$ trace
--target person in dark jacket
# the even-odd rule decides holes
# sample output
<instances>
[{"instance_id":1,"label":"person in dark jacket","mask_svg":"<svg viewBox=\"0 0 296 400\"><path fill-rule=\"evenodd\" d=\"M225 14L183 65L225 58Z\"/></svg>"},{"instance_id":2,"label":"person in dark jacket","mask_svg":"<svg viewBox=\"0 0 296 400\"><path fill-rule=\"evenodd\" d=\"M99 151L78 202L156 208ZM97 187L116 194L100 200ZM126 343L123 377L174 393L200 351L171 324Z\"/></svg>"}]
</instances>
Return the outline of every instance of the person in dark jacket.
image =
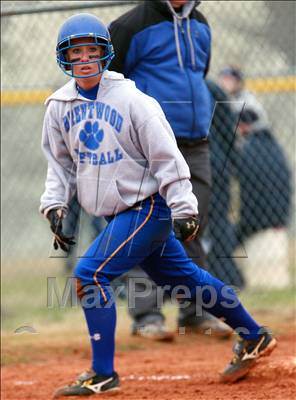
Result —
<instances>
[{"instance_id":1,"label":"person in dark jacket","mask_svg":"<svg viewBox=\"0 0 296 400\"><path fill-rule=\"evenodd\" d=\"M234 228L233 222L230 221L231 213L230 207L231 203L231 193L230 186L233 173L233 165L236 159L235 141L238 116L232 110L228 96L222 88L215 82L211 80L207 80L207 84L211 94L213 103L213 116L210 131L210 153L212 176L212 184L211 199L209 207L209 220L206 238L208 243L209 251L207 255L208 269L215 276L240 289L244 287L245 281L242 273L239 269L233 256L233 243L237 243L237 239Z\"/></svg>"},{"instance_id":2,"label":"person in dark jacket","mask_svg":"<svg viewBox=\"0 0 296 400\"><path fill-rule=\"evenodd\" d=\"M238 243L234 224L230 220L231 191L230 187L234 164L236 160L236 153L235 144L238 115L232 110L228 95L224 91L216 82L207 79L206 83L211 95L212 109L212 120L210 128L210 155L212 178L212 183L210 200L209 205L209 219L207 228L202 240L207 251L207 269L217 278L222 279L230 285L240 288L244 287L245 281L242 273L238 267L233 256L234 248ZM191 304L182 310L181 314L183 321L191 321L193 312L193 304Z\"/></svg>"},{"instance_id":3,"label":"person in dark jacket","mask_svg":"<svg viewBox=\"0 0 296 400\"><path fill-rule=\"evenodd\" d=\"M285 227L288 225L291 206L292 187L291 180L291 173L283 150L272 133L270 127L261 120L260 115L253 107L246 105L240 116L239 129L242 138L236 162L236 174L239 182L240 194L240 203L239 218L236 227L236 235L239 242L242 242L252 235L264 229Z\"/></svg>"},{"instance_id":4,"label":"person in dark jacket","mask_svg":"<svg viewBox=\"0 0 296 400\"><path fill-rule=\"evenodd\" d=\"M196 8L200 1L177 0L165 1L156 0L143 2L111 23L109 28L115 53L115 57L109 69L123 73L126 77L135 81L137 88L156 99L160 104L175 134L178 146L190 168L193 191L198 200L199 215L201 221L198 238L185 246L187 254L203 267L206 268L206 259L200 238L207 224L211 184L210 162L208 136L212 113L211 98L205 80L209 68L211 52L211 32L207 20ZM164 326L164 317L158 304L155 285L150 296L135 296L135 307L129 310L134 320L133 333L147 337L168 340ZM179 327L189 326L195 330L200 331L211 329L212 334L228 336L232 333L229 327L206 312L197 317L195 311L181 307L178 322ZM141 285L135 284L135 292L143 292L143 271L134 271L128 276L141 279Z\"/></svg>"}]
</instances>

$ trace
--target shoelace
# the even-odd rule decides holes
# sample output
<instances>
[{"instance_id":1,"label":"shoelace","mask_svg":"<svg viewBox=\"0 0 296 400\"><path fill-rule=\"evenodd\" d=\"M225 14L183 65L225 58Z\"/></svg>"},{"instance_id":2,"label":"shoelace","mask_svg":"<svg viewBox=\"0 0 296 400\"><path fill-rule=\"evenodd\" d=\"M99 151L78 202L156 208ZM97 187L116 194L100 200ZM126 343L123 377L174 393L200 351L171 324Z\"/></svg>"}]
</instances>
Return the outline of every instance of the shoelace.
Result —
<instances>
[{"instance_id":1,"label":"shoelace","mask_svg":"<svg viewBox=\"0 0 296 400\"><path fill-rule=\"evenodd\" d=\"M245 358L250 360L258 358L259 353L259 349L265 339L264 335L255 343L253 343L254 344L254 348L247 351L248 347L248 345L252 344L252 342L253 341L244 341L242 338L237 344L238 350L231 361L232 365L243 359L245 354L250 354L248 355L250 356ZM238 349L241 343L244 347L242 349Z\"/></svg>"},{"instance_id":2,"label":"shoelace","mask_svg":"<svg viewBox=\"0 0 296 400\"><path fill-rule=\"evenodd\" d=\"M92 383L93 378L88 378L88 374L89 375L94 371L90 370L85 370L87 371L82 372L76 380L71 385L71 386L75 385L79 385L79 384L83 385L84 382L88 382L91 381Z\"/></svg>"},{"instance_id":3,"label":"shoelace","mask_svg":"<svg viewBox=\"0 0 296 400\"><path fill-rule=\"evenodd\" d=\"M80 386L85 387L93 384L93 380L91 377L91 379L84 381L80 384L82 385Z\"/></svg>"}]
</instances>

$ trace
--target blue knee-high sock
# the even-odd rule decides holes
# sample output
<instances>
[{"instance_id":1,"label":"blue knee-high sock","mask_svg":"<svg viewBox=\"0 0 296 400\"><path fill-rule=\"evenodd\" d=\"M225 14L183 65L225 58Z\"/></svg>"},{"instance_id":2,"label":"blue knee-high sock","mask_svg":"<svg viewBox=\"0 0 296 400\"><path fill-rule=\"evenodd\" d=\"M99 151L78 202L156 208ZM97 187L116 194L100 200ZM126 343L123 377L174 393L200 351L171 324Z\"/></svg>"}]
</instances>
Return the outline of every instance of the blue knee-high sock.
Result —
<instances>
[{"instance_id":1,"label":"blue knee-high sock","mask_svg":"<svg viewBox=\"0 0 296 400\"><path fill-rule=\"evenodd\" d=\"M89 331L92 349L92 369L98 374L106 376L111 376L114 371L114 359L115 339L116 311L115 302L112 296L107 303L98 298L94 307L87 304L83 304L83 298L82 300L82 304Z\"/></svg>"},{"instance_id":2,"label":"blue knee-high sock","mask_svg":"<svg viewBox=\"0 0 296 400\"><path fill-rule=\"evenodd\" d=\"M201 288L210 287L214 289L213 293L211 295L210 290L203 290L202 299L202 303L209 306L203 307L218 318L224 317L226 323L234 329L239 335L245 339L257 339L262 331L262 326L258 325L241 303L233 289L211 275L206 271L200 269L200 284ZM212 301L214 296L216 297L216 301Z\"/></svg>"}]
</instances>

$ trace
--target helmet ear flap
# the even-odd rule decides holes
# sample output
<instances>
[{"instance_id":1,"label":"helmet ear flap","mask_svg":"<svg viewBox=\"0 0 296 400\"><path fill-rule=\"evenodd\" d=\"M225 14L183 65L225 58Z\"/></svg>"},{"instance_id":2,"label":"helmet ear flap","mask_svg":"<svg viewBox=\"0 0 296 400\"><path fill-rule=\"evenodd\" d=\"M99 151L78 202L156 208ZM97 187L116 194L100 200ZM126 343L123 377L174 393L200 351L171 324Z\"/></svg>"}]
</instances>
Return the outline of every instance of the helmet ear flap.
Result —
<instances>
[{"instance_id":1,"label":"helmet ear flap","mask_svg":"<svg viewBox=\"0 0 296 400\"><path fill-rule=\"evenodd\" d=\"M60 59L63 64L63 68L66 70L71 70L71 66L67 64L68 60L67 57L66 50L64 50L60 52Z\"/></svg>"},{"instance_id":2,"label":"helmet ear flap","mask_svg":"<svg viewBox=\"0 0 296 400\"><path fill-rule=\"evenodd\" d=\"M68 65L69 60L67 56L67 50L64 50L60 53L62 53L62 57L64 62L65 62L64 67L65 65L65 70L70 71L72 70L72 67L69 63Z\"/></svg>"},{"instance_id":3,"label":"helmet ear flap","mask_svg":"<svg viewBox=\"0 0 296 400\"><path fill-rule=\"evenodd\" d=\"M102 62L104 69L107 69L111 61L114 57L114 53L113 46L111 42L107 42L106 44L107 45L103 47L103 55L104 59Z\"/></svg>"},{"instance_id":4,"label":"helmet ear flap","mask_svg":"<svg viewBox=\"0 0 296 400\"><path fill-rule=\"evenodd\" d=\"M65 71L71 70L71 66L67 64L67 48L69 47L70 43L70 39L69 39L57 45L56 53L57 55L57 61L59 66Z\"/></svg>"}]
</instances>

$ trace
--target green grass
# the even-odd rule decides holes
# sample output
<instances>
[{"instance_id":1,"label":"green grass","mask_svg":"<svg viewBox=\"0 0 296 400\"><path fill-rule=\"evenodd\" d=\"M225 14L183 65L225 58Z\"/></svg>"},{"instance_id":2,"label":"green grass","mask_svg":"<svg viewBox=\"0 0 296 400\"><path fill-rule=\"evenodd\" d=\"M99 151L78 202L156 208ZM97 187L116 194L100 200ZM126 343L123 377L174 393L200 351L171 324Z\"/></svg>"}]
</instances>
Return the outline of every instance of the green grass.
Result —
<instances>
[{"instance_id":1,"label":"green grass","mask_svg":"<svg viewBox=\"0 0 296 400\"><path fill-rule=\"evenodd\" d=\"M279 289L269 289L263 290L250 289L242 292L239 296L244 305L249 309L256 311L260 310L265 310L269 312L280 313L285 310L292 312L295 311L296 301L295 288L291 288Z\"/></svg>"},{"instance_id":2,"label":"green grass","mask_svg":"<svg viewBox=\"0 0 296 400\"><path fill-rule=\"evenodd\" d=\"M59 307L56 295L53 293L54 304L50 309L47 305L48 301L47 278L48 276L56 278L56 284L60 294L60 300L65 284L67 278L64 273L61 265L61 261L57 259L50 259L46 261L40 261L40 264L35 263L22 263L10 265L4 265L2 268L2 327L3 331L12 333L18 328L25 325L33 326L36 330L40 329L44 326L47 328L57 326L61 329L63 325L66 327L72 324L79 324L84 320L79 305ZM245 306L252 312L263 311L273 314L291 313L295 312L295 288L290 288L281 289L248 289L238 294ZM175 306L171 304L166 304L164 308L165 313L171 326L175 328L175 322L177 315L177 311ZM125 303L119 302L118 313L119 326L122 320L123 328L129 329L129 323L125 324L128 317Z\"/></svg>"},{"instance_id":3,"label":"green grass","mask_svg":"<svg viewBox=\"0 0 296 400\"><path fill-rule=\"evenodd\" d=\"M62 357L77 352L84 354L89 358L88 335L83 313L78 305L70 307L68 303L63 307L58 306L57 295L53 292L53 306L48 308L48 277L55 277L60 301L67 278L63 268L63 260L57 259L48 259L38 261L16 262L9 264L2 264L2 284L1 288L2 302L2 365L10 365L20 362L25 363L42 362L53 354L58 354ZM295 296L295 288L290 287L283 289L248 289L238 294L244 305L262 324L270 326L279 333L285 333L288 327L289 331L295 320L296 301ZM117 350L124 352L142 350L146 345L136 338L130 336L131 319L128 313L126 301L117 301ZM166 302L163 308L166 319L166 323L169 329L175 330L178 313L178 307L174 304ZM15 332L19 327L30 326L34 328L37 334Z\"/></svg>"},{"instance_id":4,"label":"green grass","mask_svg":"<svg viewBox=\"0 0 296 400\"><path fill-rule=\"evenodd\" d=\"M40 323L49 324L56 322L60 322L64 319L65 309L56 307L50 308L47 307L47 276L56 277L57 286L62 290L66 279L57 260L53 260L47 264L42 262L7 265L2 265L2 285L1 289L2 301L2 329L10 331L24 325L35 325Z\"/></svg>"}]
</instances>

